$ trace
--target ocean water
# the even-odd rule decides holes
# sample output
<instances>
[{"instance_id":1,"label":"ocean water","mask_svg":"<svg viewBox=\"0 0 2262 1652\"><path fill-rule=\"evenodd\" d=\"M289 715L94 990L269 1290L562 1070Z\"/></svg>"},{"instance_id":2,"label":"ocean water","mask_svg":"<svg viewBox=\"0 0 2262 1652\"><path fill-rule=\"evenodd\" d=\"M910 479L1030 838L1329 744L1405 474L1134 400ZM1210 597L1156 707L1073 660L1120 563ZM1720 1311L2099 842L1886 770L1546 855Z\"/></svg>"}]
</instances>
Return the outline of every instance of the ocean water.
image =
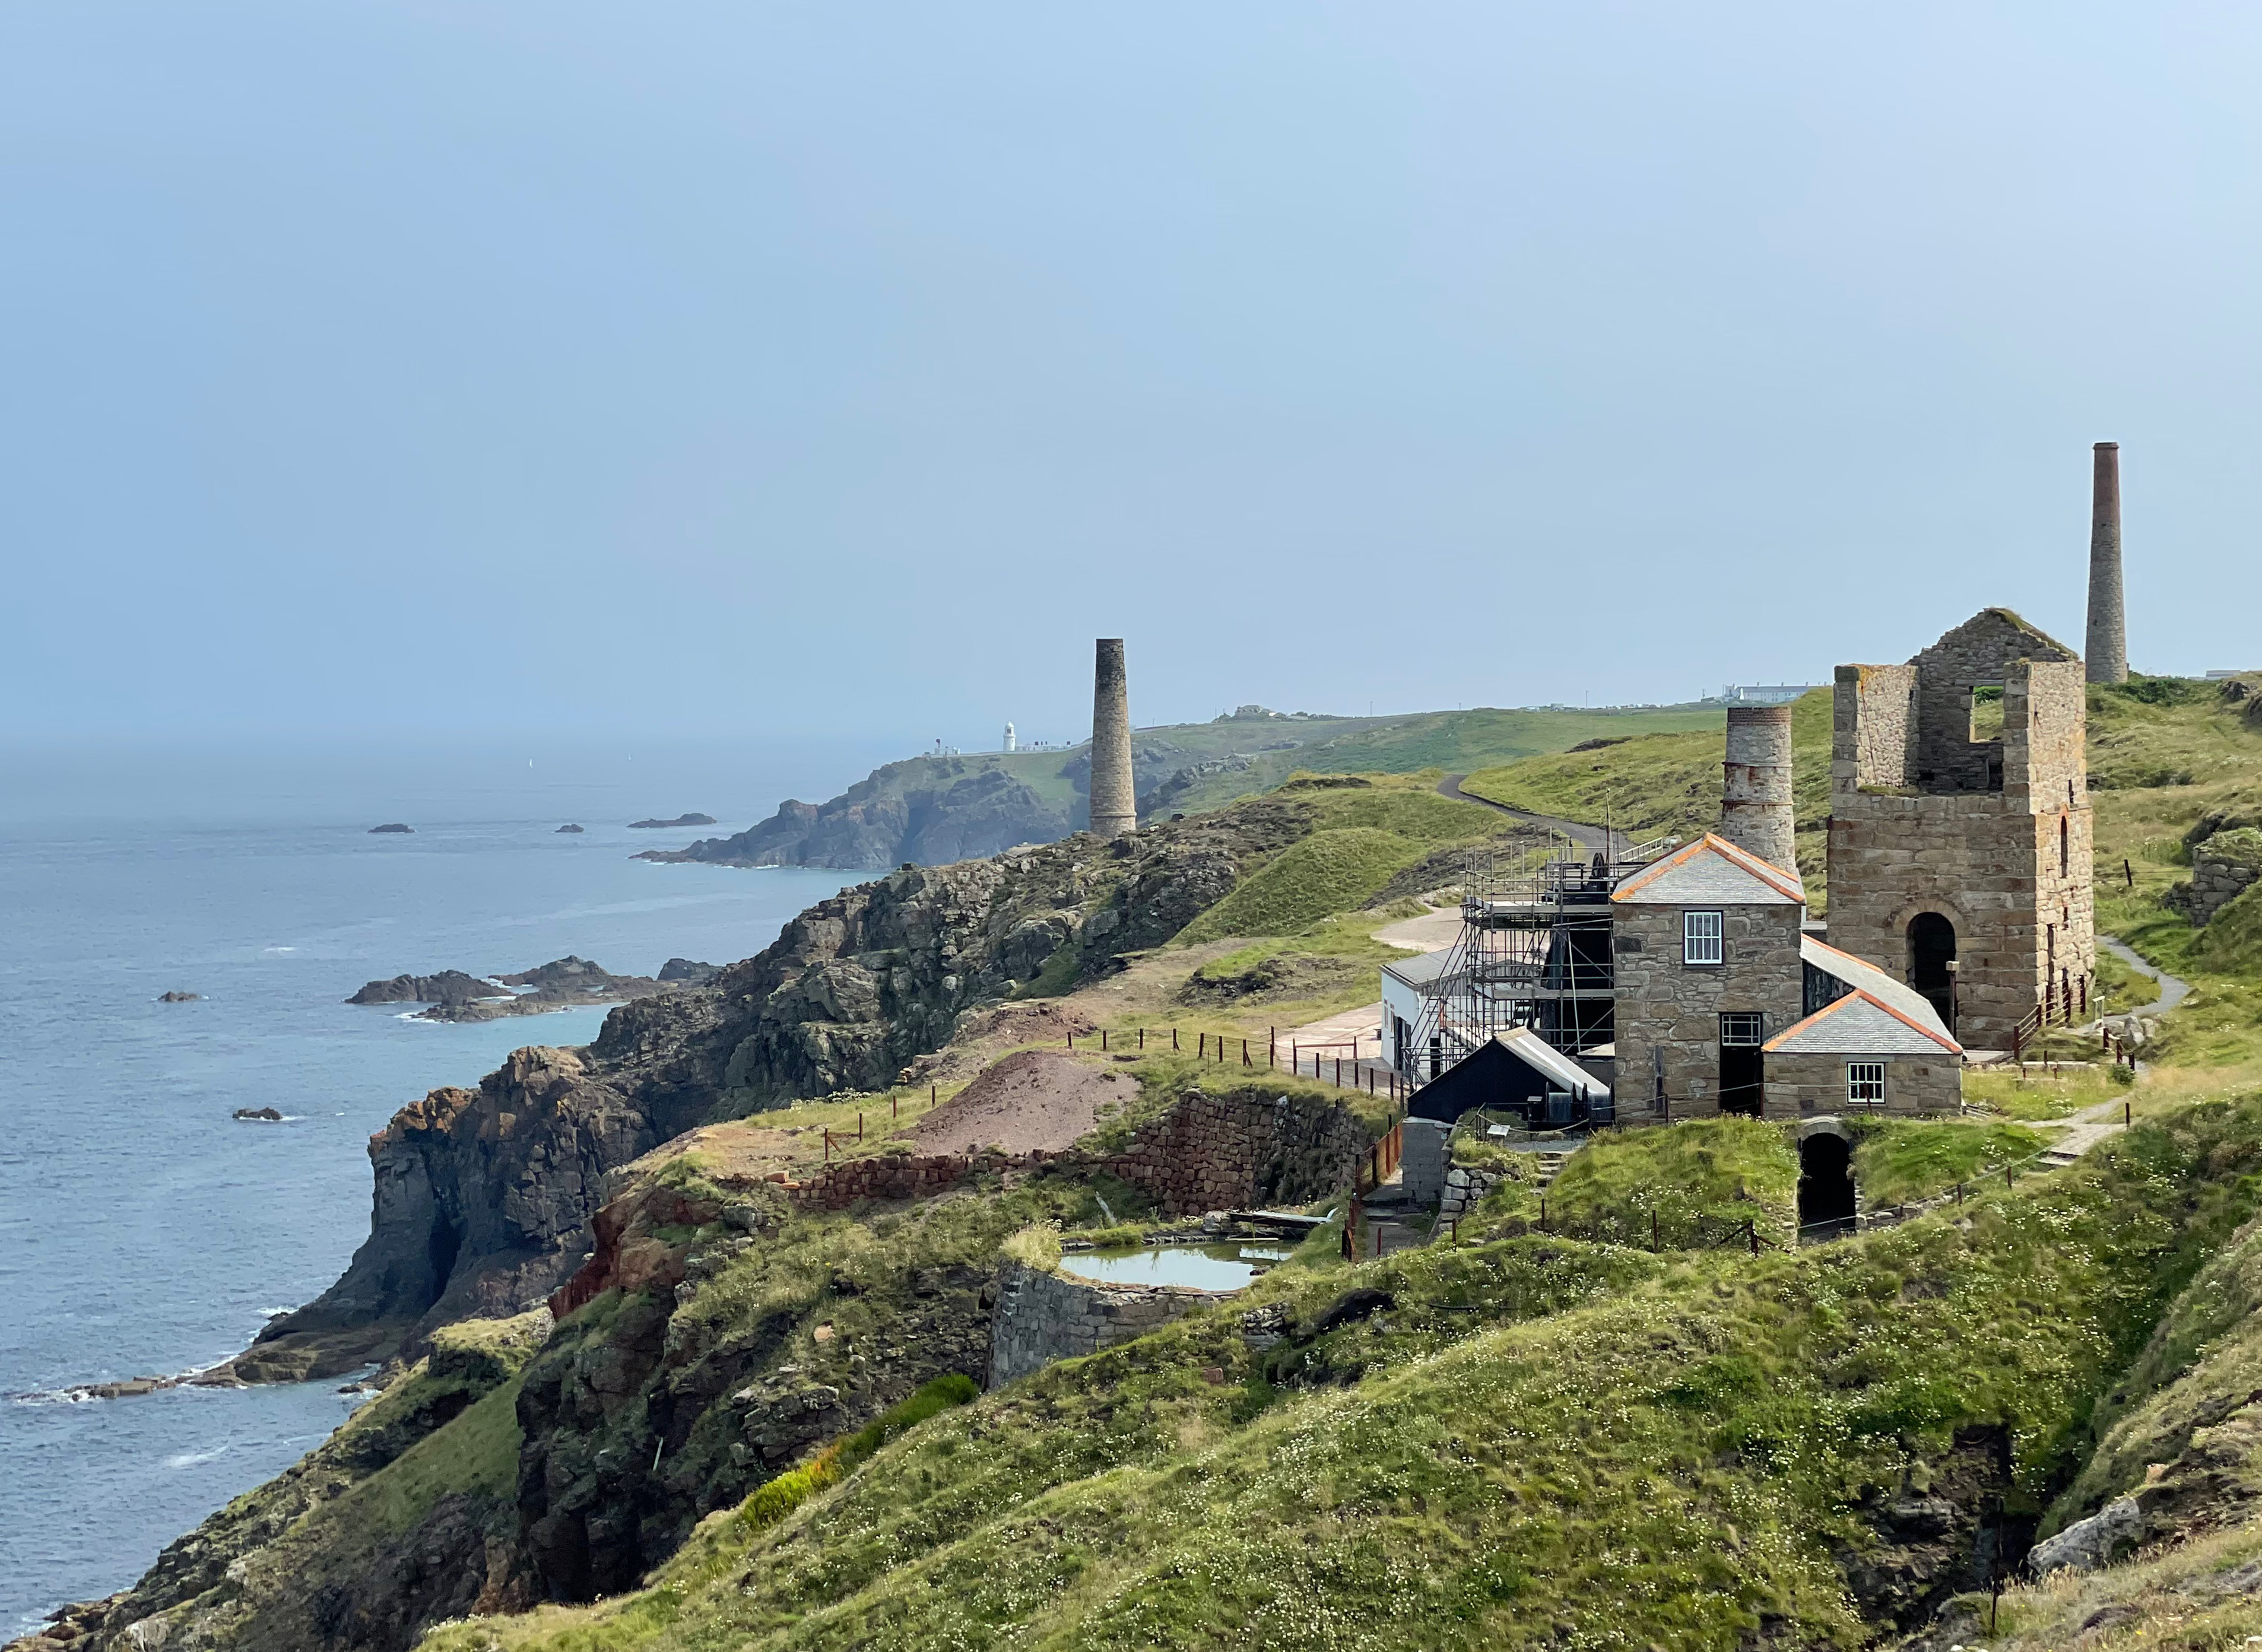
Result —
<instances>
[{"instance_id":1,"label":"ocean water","mask_svg":"<svg viewBox=\"0 0 2262 1652\"><path fill-rule=\"evenodd\" d=\"M371 1187L365 1141L397 1108L440 1083L472 1083L515 1046L587 1042L601 1009L453 1027L341 1002L368 978L453 967L496 973L575 952L620 973L653 973L671 955L727 963L761 949L789 916L851 880L842 873L650 866L630 855L699 834L625 830L631 808L606 785L533 799L519 786L441 783L416 797L414 836L368 836L367 825L398 816L283 788L264 802L149 821L120 805L69 820L19 807L0 830L0 1639L65 1600L94 1598L132 1583L165 1544L312 1447L349 1412L336 1382L235 1391L180 1389L126 1401L60 1403L51 1396L65 1385L195 1368L237 1352L272 1311L306 1301L334 1280L367 1231ZM730 788L754 800L719 830L768 811L787 788L741 777ZM270 1105L287 1116L281 1124L234 1121L234 1109ZM169 988L201 994L193 1003L156 1002ZM557 834L563 818L582 819L584 835Z\"/></svg>"}]
</instances>

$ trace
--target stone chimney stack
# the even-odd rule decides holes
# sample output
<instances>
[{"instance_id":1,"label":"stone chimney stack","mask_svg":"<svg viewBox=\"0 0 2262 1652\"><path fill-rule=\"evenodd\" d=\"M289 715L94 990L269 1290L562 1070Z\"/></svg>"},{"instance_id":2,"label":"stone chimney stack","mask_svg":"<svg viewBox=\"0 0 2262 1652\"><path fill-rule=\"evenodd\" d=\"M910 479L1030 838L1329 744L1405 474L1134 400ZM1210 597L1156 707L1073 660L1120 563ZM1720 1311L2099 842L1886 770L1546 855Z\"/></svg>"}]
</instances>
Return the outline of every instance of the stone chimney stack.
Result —
<instances>
[{"instance_id":1,"label":"stone chimney stack","mask_svg":"<svg viewBox=\"0 0 2262 1652\"><path fill-rule=\"evenodd\" d=\"M1790 705L1729 707L1719 836L1755 856L1796 875L1793 792L1793 759Z\"/></svg>"},{"instance_id":2,"label":"stone chimney stack","mask_svg":"<svg viewBox=\"0 0 2262 1652\"><path fill-rule=\"evenodd\" d=\"M2099 442L2094 445L2093 514L2086 650L2086 678L2089 683L2121 683L2128 679L2122 559L2122 525L2117 442Z\"/></svg>"},{"instance_id":3,"label":"stone chimney stack","mask_svg":"<svg viewBox=\"0 0 2262 1652\"><path fill-rule=\"evenodd\" d=\"M1097 640L1090 796L1091 831L1104 838L1118 838L1137 829L1124 646L1122 639Z\"/></svg>"}]
</instances>

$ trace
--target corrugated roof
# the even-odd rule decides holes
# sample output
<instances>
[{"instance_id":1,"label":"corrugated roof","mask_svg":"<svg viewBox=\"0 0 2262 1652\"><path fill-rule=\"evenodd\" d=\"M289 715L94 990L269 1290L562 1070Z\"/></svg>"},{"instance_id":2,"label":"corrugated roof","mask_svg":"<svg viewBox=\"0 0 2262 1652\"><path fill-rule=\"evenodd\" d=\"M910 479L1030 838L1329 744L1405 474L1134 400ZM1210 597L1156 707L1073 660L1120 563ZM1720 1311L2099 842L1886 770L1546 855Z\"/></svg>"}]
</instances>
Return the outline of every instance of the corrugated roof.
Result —
<instances>
[{"instance_id":1,"label":"corrugated roof","mask_svg":"<svg viewBox=\"0 0 2262 1652\"><path fill-rule=\"evenodd\" d=\"M1802 959L1853 988L1867 992L1927 1030L1943 1038L1950 1036L1929 999L1877 966L1811 937L1801 936Z\"/></svg>"},{"instance_id":2,"label":"corrugated roof","mask_svg":"<svg viewBox=\"0 0 2262 1652\"><path fill-rule=\"evenodd\" d=\"M1394 960L1382 966L1385 973L1417 989L1435 982L1444 975L1454 949L1451 947L1434 952Z\"/></svg>"},{"instance_id":3,"label":"corrugated roof","mask_svg":"<svg viewBox=\"0 0 2262 1652\"><path fill-rule=\"evenodd\" d=\"M1776 866L1711 833L1622 880L1610 897L1614 903L1663 905L1698 905L1805 904L1804 887L1795 873Z\"/></svg>"},{"instance_id":4,"label":"corrugated roof","mask_svg":"<svg viewBox=\"0 0 2262 1652\"><path fill-rule=\"evenodd\" d=\"M1766 1053L1806 1053L1852 1055L1962 1054L1961 1047L1951 1038L1927 1029L1865 991L1855 990L1790 1027L1762 1045Z\"/></svg>"}]
</instances>

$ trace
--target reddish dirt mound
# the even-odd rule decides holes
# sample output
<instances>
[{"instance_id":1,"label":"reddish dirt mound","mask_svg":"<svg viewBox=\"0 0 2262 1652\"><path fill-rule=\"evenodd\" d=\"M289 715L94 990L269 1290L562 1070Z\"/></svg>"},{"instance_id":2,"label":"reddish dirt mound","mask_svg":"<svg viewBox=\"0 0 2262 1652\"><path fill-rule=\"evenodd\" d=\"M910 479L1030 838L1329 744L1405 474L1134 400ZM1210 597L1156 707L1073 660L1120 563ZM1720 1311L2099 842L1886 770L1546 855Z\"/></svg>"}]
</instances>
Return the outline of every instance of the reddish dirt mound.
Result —
<instances>
[{"instance_id":1,"label":"reddish dirt mound","mask_svg":"<svg viewBox=\"0 0 2262 1652\"><path fill-rule=\"evenodd\" d=\"M1129 1103L1136 1094L1136 1081L1125 1074L1059 1053L1037 1051L1012 1055L983 1070L959 1095L920 1121L910 1138L918 1152L965 1153L994 1144L1012 1153L1063 1151L1094 1128L1103 1106Z\"/></svg>"}]
</instances>

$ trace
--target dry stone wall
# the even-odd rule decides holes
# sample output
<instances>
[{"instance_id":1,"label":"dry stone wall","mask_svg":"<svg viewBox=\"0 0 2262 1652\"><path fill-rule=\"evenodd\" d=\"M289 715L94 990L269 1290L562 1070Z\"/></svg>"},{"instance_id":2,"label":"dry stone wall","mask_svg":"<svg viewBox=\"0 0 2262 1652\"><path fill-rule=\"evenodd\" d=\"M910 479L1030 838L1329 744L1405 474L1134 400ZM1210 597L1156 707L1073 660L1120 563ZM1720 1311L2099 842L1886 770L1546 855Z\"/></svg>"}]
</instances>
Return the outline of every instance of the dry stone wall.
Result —
<instances>
[{"instance_id":1,"label":"dry stone wall","mask_svg":"<svg viewBox=\"0 0 2262 1652\"><path fill-rule=\"evenodd\" d=\"M1193 1092L1165 1115L1139 1130L1125 1152L1097 1160L1097 1166L1142 1189L1171 1215L1199 1214L1271 1201L1305 1203L1350 1185L1373 1139L1366 1126L1347 1105L1300 1095L1264 1095L1259 1090L1218 1095Z\"/></svg>"},{"instance_id":2,"label":"dry stone wall","mask_svg":"<svg viewBox=\"0 0 2262 1652\"><path fill-rule=\"evenodd\" d=\"M989 1387L994 1389L1033 1373L1058 1360L1081 1356L1146 1332L1172 1319L1225 1299L1221 1294L1177 1288L1113 1285L1080 1280L1016 1262L1008 1262L1000 1279L991 1326Z\"/></svg>"}]
</instances>

